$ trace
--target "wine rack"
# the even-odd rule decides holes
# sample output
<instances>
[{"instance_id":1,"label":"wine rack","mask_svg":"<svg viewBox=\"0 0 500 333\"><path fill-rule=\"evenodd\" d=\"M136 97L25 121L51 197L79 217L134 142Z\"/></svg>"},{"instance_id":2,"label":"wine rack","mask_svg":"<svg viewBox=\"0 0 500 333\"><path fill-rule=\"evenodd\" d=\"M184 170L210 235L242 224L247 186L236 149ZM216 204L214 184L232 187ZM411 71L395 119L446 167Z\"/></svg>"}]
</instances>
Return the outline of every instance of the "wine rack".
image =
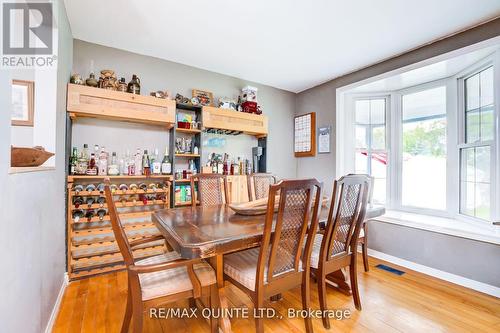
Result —
<instances>
[{"instance_id":1,"label":"wine rack","mask_svg":"<svg viewBox=\"0 0 500 333\"><path fill-rule=\"evenodd\" d=\"M67 239L68 263L68 272L70 280L118 270L125 268L122 257L114 237L109 216L107 212L108 203L99 198L104 198L104 193L100 191L98 185L103 183L105 177L93 176L68 176L67 186L68 190L68 235ZM170 191L171 185L170 181L171 175L150 177L132 176L109 177L111 184L116 185L113 196L123 227L130 241L161 234L151 220L151 215L154 210L169 208L171 199ZM134 257L138 259L145 258L163 253L166 249L166 243L162 240L140 245L134 248ZM101 216L96 213L100 210ZM86 198L92 198L88 202Z\"/></svg>"}]
</instances>

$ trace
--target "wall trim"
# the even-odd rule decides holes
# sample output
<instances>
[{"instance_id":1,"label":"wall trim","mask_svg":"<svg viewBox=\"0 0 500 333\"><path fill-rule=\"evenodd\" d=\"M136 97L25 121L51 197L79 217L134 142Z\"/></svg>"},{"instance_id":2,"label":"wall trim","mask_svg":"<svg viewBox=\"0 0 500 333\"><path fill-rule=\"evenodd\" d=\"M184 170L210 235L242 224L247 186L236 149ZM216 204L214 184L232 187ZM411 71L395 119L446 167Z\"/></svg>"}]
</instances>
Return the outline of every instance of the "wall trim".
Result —
<instances>
[{"instance_id":1,"label":"wall trim","mask_svg":"<svg viewBox=\"0 0 500 333\"><path fill-rule=\"evenodd\" d=\"M67 286L69 282L68 272L65 272L63 278L63 282L59 291L56 301L52 310L51 315L47 324L46 328L44 332L47 333L51 333L56 319L59 312L59 310L61 303L63 297Z\"/></svg>"},{"instance_id":2,"label":"wall trim","mask_svg":"<svg viewBox=\"0 0 500 333\"><path fill-rule=\"evenodd\" d=\"M499 298L500 298L500 288L484 283L453 274L413 262L380 252L372 249L368 249L368 254L373 257L413 270L433 277L459 285L477 291Z\"/></svg>"}]
</instances>

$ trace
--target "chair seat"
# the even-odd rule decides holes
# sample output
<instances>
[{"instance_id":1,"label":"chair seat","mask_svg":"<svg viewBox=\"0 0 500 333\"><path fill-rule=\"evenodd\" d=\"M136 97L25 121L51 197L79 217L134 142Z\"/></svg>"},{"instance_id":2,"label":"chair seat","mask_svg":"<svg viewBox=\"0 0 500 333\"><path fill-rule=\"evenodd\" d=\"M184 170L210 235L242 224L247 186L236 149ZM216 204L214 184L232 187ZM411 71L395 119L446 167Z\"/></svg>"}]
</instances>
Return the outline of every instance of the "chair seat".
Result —
<instances>
[{"instance_id":1,"label":"chair seat","mask_svg":"<svg viewBox=\"0 0 500 333\"><path fill-rule=\"evenodd\" d=\"M310 263L311 267L316 268L317 270L319 263L319 259L323 236L323 234L317 234L314 240L313 247L311 255L311 259ZM333 251L337 248L341 248L344 246L343 243L339 242L340 241L334 240L335 244L332 250ZM359 238L364 237L364 232L362 228L360 234Z\"/></svg>"},{"instance_id":2,"label":"chair seat","mask_svg":"<svg viewBox=\"0 0 500 333\"><path fill-rule=\"evenodd\" d=\"M139 274L139 278L141 286L143 301L191 290L194 288L188 275L186 267L177 267L156 272ZM193 265L194 271L202 286L208 286L216 283L216 276L214 271L210 265L204 261ZM182 258L176 251L166 252L166 253L137 261L135 265L144 265L157 264Z\"/></svg>"},{"instance_id":3,"label":"chair seat","mask_svg":"<svg viewBox=\"0 0 500 333\"><path fill-rule=\"evenodd\" d=\"M256 274L259 254L260 252L260 247L247 250L241 251L230 254L224 256L224 273L250 290L255 291ZM267 282L267 265L265 265L264 282Z\"/></svg>"}]
</instances>

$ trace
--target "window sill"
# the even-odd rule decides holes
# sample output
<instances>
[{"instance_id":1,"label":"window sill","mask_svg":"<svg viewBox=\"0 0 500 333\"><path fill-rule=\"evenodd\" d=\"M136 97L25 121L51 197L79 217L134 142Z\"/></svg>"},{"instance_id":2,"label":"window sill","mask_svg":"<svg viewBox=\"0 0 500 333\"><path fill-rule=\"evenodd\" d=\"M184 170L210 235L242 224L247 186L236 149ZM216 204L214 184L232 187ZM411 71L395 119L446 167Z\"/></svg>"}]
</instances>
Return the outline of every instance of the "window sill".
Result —
<instances>
[{"instance_id":1,"label":"window sill","mask_svg":"<svg viewBox=\"0 0 500 333\"><path fill-rule=\"evenodd\" d=\"M377 221L399 225L407 227L429 231L449 235L478 241L500 245L500 227L485 223L466 222L456 219L447 218L397 211L391 210L387 210L385 215L371 219Z\"/></svg>"},{"instance_id":2,"label":"window sill","mask_svg":"<svg viewBox=\"0 0 500 333\"><path fill-rule=\"evenodd\" d=\"M55 170L55 167L44 166L41 166L37 167L10 167L9 170L9 174L26 173L33 172L50 171Z\"/></svg>"}]
</instances>

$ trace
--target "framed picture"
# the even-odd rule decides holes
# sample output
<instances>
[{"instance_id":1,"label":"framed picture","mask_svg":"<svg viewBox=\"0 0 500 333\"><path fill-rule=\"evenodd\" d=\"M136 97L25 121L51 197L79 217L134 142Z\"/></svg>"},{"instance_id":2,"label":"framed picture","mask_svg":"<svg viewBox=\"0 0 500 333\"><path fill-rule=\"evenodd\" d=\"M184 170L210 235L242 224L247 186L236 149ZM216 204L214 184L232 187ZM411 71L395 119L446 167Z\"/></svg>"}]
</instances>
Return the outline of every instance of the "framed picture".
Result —
<instances>
[{"instance_id":1,"label":"framed picture","mask_svg":"<svg viewBox=\"0 0 500 333\"><path fill-rule=\"evenodd\" d=\"M318 130L318 153L322 154L325 153L330 153L330 137L331 127L329 126L325 126L323 127L319 127Z\"/></svg>"},{"instance_id":2,"label":"framed picture","mask_svg":"<svg viewBox=\"0 0 500 333\"><path fill-rule=\"evenodd\" d=\"M12 105L11 124L14 126L29 126L33 127L34 121L34 81L14 80L12 82Z\"/></svg>"},{"instance_id":3,"label":"framed picture","mask_svg":"<svg viewBox=\"0 0 500 333\"><path fill-rule=\"evenodd\" d=\"M213 94L211 92L194 89L192 91L192 97L198 99L200 105L205 106L213 106L213 102L214 102L213 98Z\"/></svg>"},{"instance_id":4,"label":"framed picture","mask_svg":"<svg viewBox=\"0 0 500 333\"><path fill-rule=\"evenodd\" d=\"M294 117L294 151L295 157L300 157L315 156L316 152L316 130L315 111L307 114L302 115Z\"/></svg>"}]
</instances>

